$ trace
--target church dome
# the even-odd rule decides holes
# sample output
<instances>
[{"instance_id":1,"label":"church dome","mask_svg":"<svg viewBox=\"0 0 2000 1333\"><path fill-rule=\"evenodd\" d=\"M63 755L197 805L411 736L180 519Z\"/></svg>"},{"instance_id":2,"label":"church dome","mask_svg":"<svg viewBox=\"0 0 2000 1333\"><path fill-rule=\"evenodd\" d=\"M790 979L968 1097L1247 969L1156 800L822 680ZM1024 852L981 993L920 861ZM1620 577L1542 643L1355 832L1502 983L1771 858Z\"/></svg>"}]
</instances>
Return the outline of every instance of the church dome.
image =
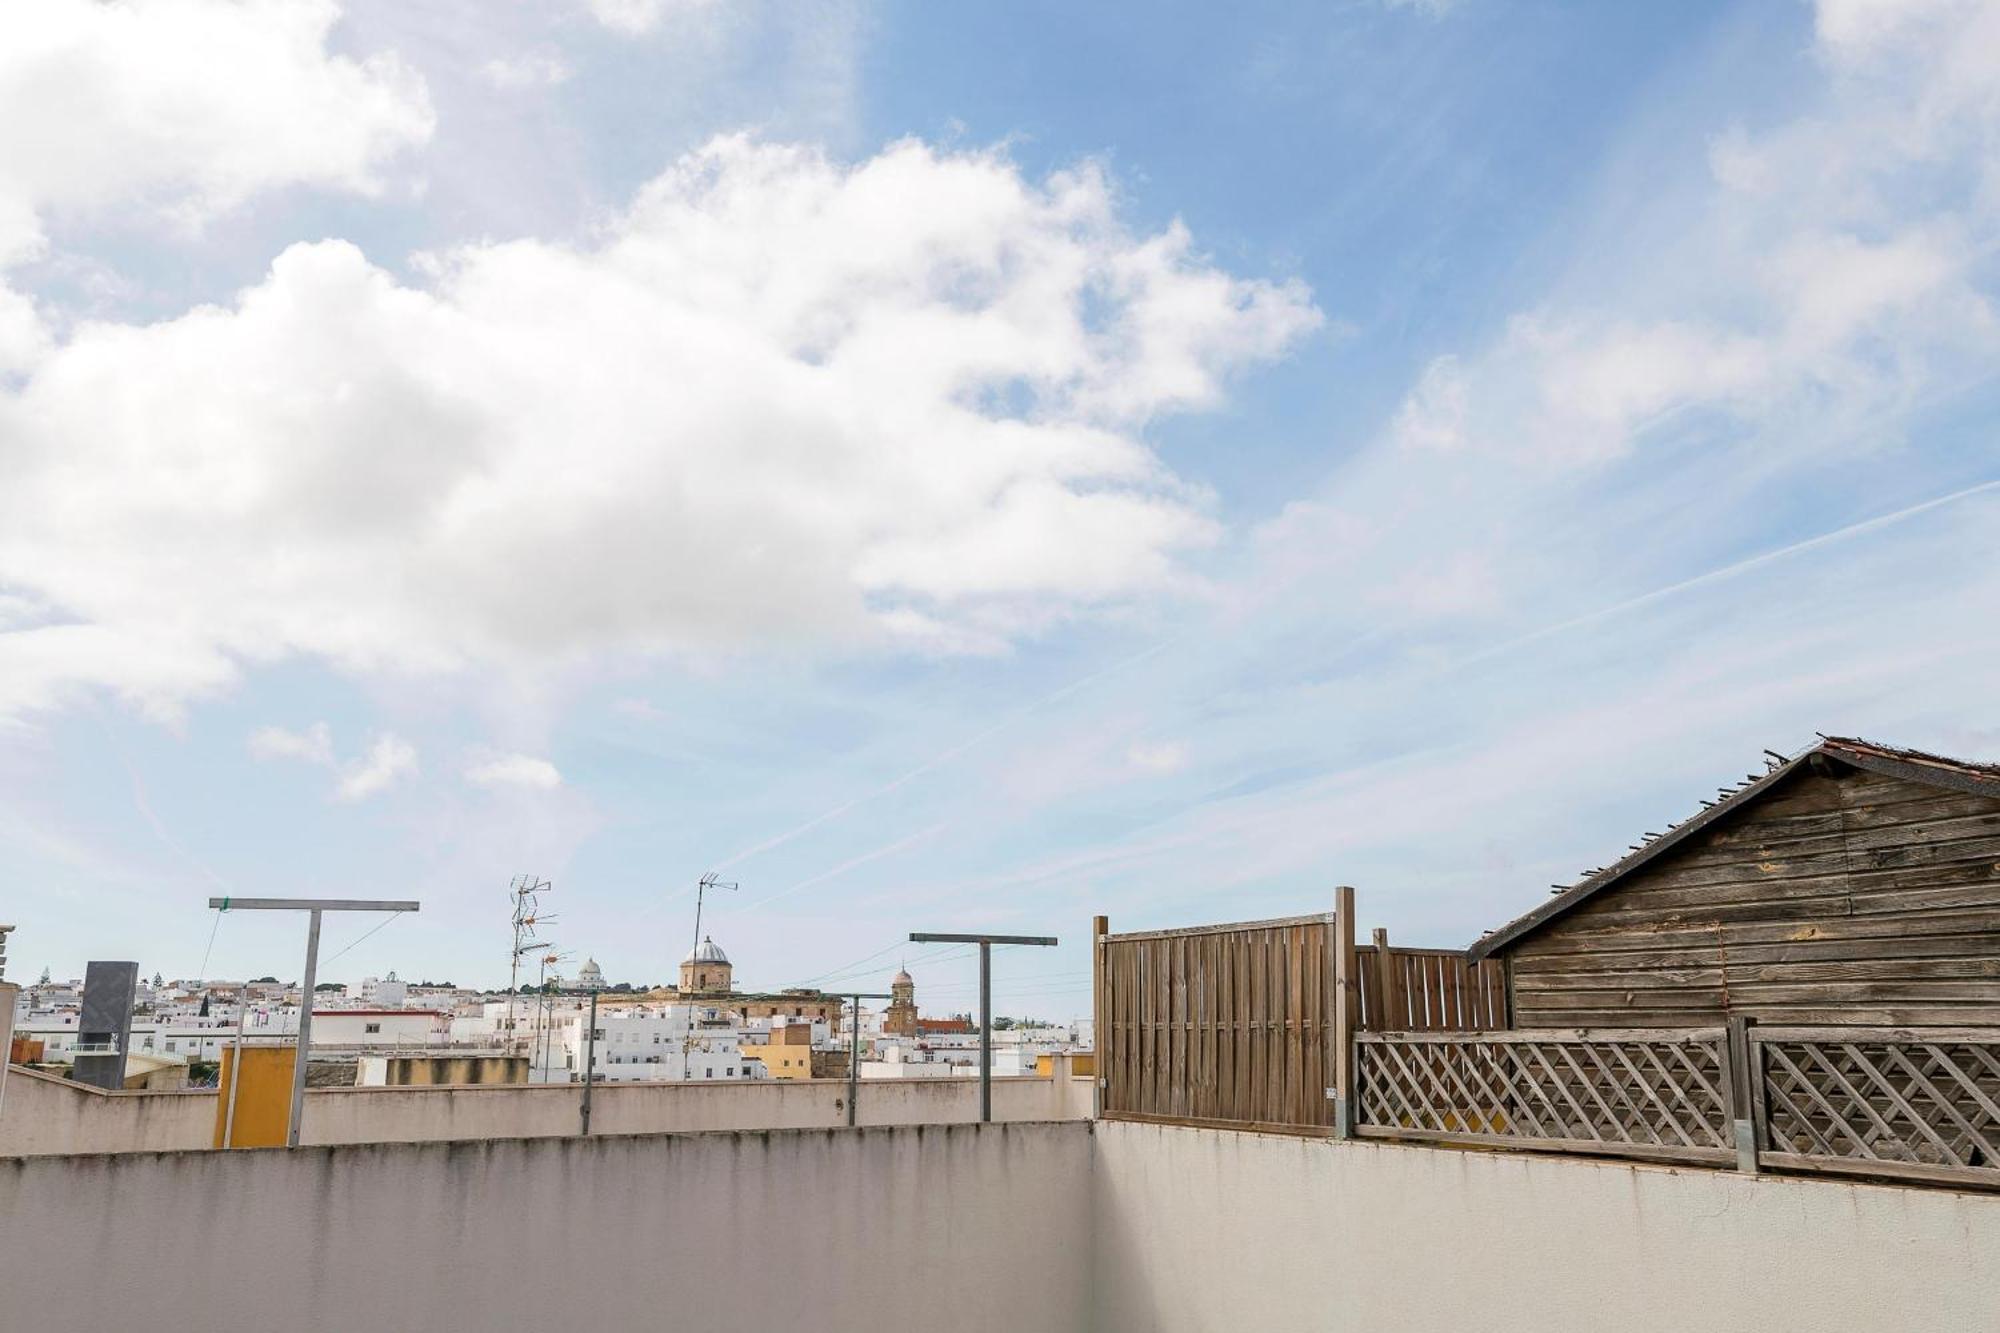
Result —
<instances>
[{"instance_id":1,"label":"church dome","mask_svg":"<svg viewBox=\"0 0 2000 1333\"><path fill-rule=\"evenodd\" d=\"M600 986L604 983L601 969L594 959L587 959L585 963L579 970L578 980L580 985L587 987Z\"/></svg>"},{"instance_id":2,"label":"church dome","mask_svg":"<svg viewBox=\"0 0 2000 1333\"><path fill-rule=\"evenodd\" d=\"M895 976L892 983L894 985L913 985L913 979L906 970L900 970Z\"/></svg>"},{"instance_id":3,"label":"church dome","mask_svg":"<svg viewBox=\"0 0 2000 1333\"><path fill-rule=\"evenodd\" d=\"M725 953L713 942L712 938L705 936L702 942L683 959L683 963L716 963L725 964L729 961Z\"/></svg>"}]
</instances>

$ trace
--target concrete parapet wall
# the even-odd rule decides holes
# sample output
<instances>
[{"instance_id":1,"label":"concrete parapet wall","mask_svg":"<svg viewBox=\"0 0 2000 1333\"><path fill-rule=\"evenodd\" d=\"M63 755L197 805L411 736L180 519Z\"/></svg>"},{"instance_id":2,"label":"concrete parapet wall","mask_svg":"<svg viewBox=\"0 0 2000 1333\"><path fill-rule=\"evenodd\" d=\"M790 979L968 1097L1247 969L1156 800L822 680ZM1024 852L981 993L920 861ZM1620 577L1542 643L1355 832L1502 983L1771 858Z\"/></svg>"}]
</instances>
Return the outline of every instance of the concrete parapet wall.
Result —
<instances>
[{"instance_id":1,"label":"concrete parapet wall","mask_svg":"<svg viewBox=\"0 0 2000 1333\"><path fill-rule=\"evenodd\" d=\"M210 1147L216 1110L214 1090L172 1091L104 1091L56 1076L19 1067L10 1067L0 1108L0 1157L113 1152L153 1152Z\"/></svg>"},{"instance_id":2,"label":"concrete parapet wall","mask_svg":"<svg viewBox=\"0 0 2000 1333\"><path fill-rule=\"evenodd\" d=\"M385 1142L568 1136L579 1132L580 1084L313 1089L308 1093L301 1138L312 1145ZM210 1147L214 1135L215 1093L103 1093L52 1076L14 1069L0 1111L0 1156L194 1149ZM593 1134L626 1134L776 1128L832 1128L846 1125L847 1083L837 1080L757 1081L745 1083L598 1084L593 1090ZM978 1116L977 1079L864 1081L859 1099L861 1125L968 1124ZM993 1081L994 1119L1011 1122L1088 1118L1092 1105L1090 1080L1070 1077L1066 1057L1058 1060L1054 1077L1006 1077Z\"/></svg>"},{"instance_id":3,"label":"concrete parapet wall","mask_svg":"<svg viewBox=\"0 0 2000 1333\"><path fill-rule=\"evenodd\" d=\"M1465 1327L1531 1333L1908 1333L2000 1329L2000 1197L1940 1190L1630 1165L1574 1158L1333 1141L1102 1121L1094 1133L1094 1328L1162 1333L1428 1330Z\"/></svg>"},{"instance_id":4,"label":"concrete parapet wall","mask_svg":"<svg viewBox=\"0 0 2000 1333\"><path fill-rule=\"evenodd\" d=\"M111 1329L148 1321L215 1331L421 1329L428 1333L540 1327L783 1330L872 1333L904 1323L914 1300L957 1333L1081 1333L1088 1310L1090 1125L1071 1123L497 1141L0 1160L0 1327L28 1329Z\"/></svg>"}]
</instances>

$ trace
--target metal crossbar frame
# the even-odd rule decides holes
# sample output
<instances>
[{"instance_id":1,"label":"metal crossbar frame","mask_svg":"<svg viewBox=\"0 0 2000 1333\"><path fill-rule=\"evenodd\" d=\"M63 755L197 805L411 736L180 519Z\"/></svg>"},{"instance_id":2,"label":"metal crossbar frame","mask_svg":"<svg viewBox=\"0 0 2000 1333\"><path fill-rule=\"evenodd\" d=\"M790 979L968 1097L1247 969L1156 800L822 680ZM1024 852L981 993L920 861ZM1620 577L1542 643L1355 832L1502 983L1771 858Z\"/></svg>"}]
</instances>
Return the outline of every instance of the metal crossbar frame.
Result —
<instances>
[{"instance_id":1,"label":"metal crossbar frame","mask_svg":"<svg viewBox=\"0 0 2000 1333\"><path fill-rule=\"evenodd\" d=\"M1368 1137L1483 1143L1724 1164L1733 1161L1730 1065L1724 1028L1680 1030L1530 1031L1463 1033L1357 1033L1359 1102L1357 1134Z\"/></svg>"}]
</instances>

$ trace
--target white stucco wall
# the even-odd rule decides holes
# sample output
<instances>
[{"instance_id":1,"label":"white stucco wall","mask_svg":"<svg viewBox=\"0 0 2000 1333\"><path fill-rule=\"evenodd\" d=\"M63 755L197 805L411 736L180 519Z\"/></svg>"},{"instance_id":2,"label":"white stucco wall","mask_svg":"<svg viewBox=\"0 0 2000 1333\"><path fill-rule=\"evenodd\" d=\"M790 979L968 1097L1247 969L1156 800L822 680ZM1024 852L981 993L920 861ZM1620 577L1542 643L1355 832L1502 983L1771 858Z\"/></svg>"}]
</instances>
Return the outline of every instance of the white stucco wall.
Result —
<instances>
[{"instance_id":1,"label":"white stucco wall","mask_svg":"<svg viewBox=\"0 0 2000 1333\"><path fill-rule=\"evenodd\" d=\"M936 1321L958 1333L1082 1333L1088 1313L1090 1125L1077 1123L605 1138L0 1160L0 1327L107 1330L141 1323L217 1331L419 1329L427 1333L543 1327L875 1332L904 1323L911 1309L904 1286L917 1275L937 1282Z\"/></svg>"},{"instance_id":2,"label":"white stucco wall","mask_svg":"<svg viewBox=\"0 0 2000 1333\"><path fill-rule=\"evenodd\" d=\"M314 1089L308 1095L301 1137L308 1145L574 1135L579 1125L580 1085L506 1085L502 1086ZM15 1070L0 1110L0 1156L197 1149L213 1142L214 1092L106 1094L47 1075ZM827 1128L845 1126L846 1082L759 1080L749 1084L676 1083L597 1086L593 1091L593 1134L622 1134L773 1128ZM978 1115L976 1078L941 1083L866 1083L860 1091L862 1125L971 1123ZM993 1087L995 1120L1014 1122L1088 1118L1091 1111L1091 1080L1068 1077L1065 1058L1055 1078L996 1078Z\"/></svg>"},{"instance_id":3,"label":"white stucco wall","mask_svg":"<svg viewBox=\"0 0 2000 1333\"><path fill-rule=\"evenodd\" d=\"M1095 1328L1167 1333L1479 1329L1487 1333L1832 1333L1963 1333L2000 1328L2000 1196L1601 1162L1100 1122L1094 1135Z\"/></svg>"}]
</instances>

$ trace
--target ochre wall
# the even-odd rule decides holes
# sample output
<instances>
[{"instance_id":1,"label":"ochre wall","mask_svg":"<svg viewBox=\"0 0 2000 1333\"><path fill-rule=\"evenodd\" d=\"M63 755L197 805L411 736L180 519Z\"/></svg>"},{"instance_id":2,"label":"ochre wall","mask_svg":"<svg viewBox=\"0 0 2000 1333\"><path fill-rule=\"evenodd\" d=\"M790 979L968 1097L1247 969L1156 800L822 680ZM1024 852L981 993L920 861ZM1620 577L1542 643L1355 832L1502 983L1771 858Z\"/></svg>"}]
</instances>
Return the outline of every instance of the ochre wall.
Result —
<instances>
[{"instance_id":1,"label":"ochre wall","mask_svg":"<svg viewBox=\"0 0 2000 1333\"><path fill-rule=\"evenodd\" d=\"M215 1097L214 1126L211 1147L223 1147L226 1127L229 1133L229 1146L236 1148L282 1147L287 1141L294 1066L293 1047L245 1047L242 1052L241 1085L234 1095L235 1103L232 1124L230 1106L233 1084L237 1075L236 1048L225 1048Z\"/></svg>"}]
</instances>

